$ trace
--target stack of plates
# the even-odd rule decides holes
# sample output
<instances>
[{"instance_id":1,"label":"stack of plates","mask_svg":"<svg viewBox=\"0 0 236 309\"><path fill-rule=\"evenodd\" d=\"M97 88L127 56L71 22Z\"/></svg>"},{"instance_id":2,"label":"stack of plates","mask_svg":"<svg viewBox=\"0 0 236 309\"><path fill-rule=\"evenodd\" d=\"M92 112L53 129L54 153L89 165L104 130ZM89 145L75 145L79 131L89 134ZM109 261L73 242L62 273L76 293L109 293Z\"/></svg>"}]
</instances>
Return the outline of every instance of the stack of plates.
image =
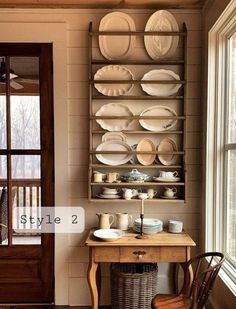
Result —
<instances>
[{"instance_id":1,"label":"stack of plates","mask_svg":"<svg viewBox=\"0 0 236 309\"><path fill-rule=\"evenodd\" d=\"M102 194L98 195L97 197L105 199L117 199L121 197L122 196L118 195L118 193L117 189L109 188L103 188L103 190Z\"/></svg>"},{"instance_id":2,"label":"stack of plates","mask_svg":"<svg viewBox=\"0 0 236 309\"><path fill-rule=\"evenodd\" d=\"M163 230L163 223L161 220L153 218L144 218L143 225L144 233L147 234L152 234L160 232ZM135 219L133 227L134 231L139 232L140 232L141 220L142 219Z\"/></svg>"}]
</instances>

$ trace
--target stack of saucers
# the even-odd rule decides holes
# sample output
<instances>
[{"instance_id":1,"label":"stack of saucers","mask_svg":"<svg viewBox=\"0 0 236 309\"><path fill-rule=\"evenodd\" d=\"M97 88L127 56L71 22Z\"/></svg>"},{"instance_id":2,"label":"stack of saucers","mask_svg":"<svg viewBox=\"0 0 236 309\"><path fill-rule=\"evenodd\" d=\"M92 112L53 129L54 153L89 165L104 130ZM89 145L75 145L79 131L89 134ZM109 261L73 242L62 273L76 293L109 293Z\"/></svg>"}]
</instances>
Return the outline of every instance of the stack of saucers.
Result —
<instances>
[{"instance_id":1,"label":"stack of saucers","mask_svg":"<svg viewBox=\"0 0 236 309\"><path fill-rule=\"evenodd\" d=\"M104 186L102 194L101 193L98 197L106 199L116 199L121 197L118 194L118 190L115 188L105 188Z\"/></svg>"},{"instance_id":2,"label":"stack of saucers","mask_svg":"<svg viewBox=\"0 0 236 309\"><path fill-rule=\"evenodd\" d=\"M143 221L143 232L146 234L152 234L160 232L163 230L163 223L161 220L153 218L144 218ZM133 227L134 231L139 232L140 232L141 223L141 219L135 219Z\"/></svg>"}]
</instances>

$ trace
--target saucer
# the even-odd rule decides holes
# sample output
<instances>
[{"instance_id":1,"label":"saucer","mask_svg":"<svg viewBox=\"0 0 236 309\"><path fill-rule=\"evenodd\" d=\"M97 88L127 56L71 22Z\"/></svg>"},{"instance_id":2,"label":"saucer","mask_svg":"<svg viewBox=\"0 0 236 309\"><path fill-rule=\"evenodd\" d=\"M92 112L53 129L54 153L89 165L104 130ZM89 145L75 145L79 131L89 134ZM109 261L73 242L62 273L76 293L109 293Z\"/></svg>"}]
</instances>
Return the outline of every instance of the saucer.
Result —
<instances>
[{"instance_id":1,"label":"saucer","mask_svg":"<svg viewBox=\"0 0 236 309\"><path fill-rule=\"evenodd\" d=\"M96 196L102 199L117 199L121 198L121 196L114 194L101 194Z\"/></svg>"},{"instance_id":2,"label":"saucer","mask_svg":"<svg viewBox=\"0 0 236 309\"><path fill-rule=\"evenodd\" d=\"M179 177L168 178L164 177L153 177L153 180L159 182L177 182L181 180L181 178Z\"/></svg>"},{"instance_id":3,"label":"saucer","mask_svg":"<svg viewBox=\"0 0 236 309\"><path fill-rule=\"evenodd\" d=\"M160 198L165 199L177 199L178 197L179 196L168 197L164 196L160 196Z\"/></svg>"}]
</instances>

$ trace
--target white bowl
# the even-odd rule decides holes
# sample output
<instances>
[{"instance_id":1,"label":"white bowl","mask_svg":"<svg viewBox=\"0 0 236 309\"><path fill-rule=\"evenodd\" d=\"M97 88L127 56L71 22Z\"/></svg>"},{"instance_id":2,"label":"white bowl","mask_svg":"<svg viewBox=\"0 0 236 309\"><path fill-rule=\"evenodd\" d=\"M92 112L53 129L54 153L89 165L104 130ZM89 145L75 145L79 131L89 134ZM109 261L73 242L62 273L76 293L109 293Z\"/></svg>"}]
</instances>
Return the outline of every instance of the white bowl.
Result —
<instances>
[{"instance_id":1,"label":"white bowl","mask_svg":"<svg viewBox=\"0 0 236 309\"><path fill-rule=\"evenodd\" d=\"M125 235L125 232L121 230L117 229L100 229L95 231L94 231L93 235L98 238L104 241L110 242L113 241L117 240L121 238Z\"/></svg>"},{"instance_id":2,"label":"white bowl","mask_svg":"<svg viewBox=\"0 0 236 309\"><path fill-rule=\"evenodd\" d=\"M181 233L183 228L183 223L182 221L174 220L169 220L168 223L168 231L171 233Z\"/></svg>"}]
</instances>

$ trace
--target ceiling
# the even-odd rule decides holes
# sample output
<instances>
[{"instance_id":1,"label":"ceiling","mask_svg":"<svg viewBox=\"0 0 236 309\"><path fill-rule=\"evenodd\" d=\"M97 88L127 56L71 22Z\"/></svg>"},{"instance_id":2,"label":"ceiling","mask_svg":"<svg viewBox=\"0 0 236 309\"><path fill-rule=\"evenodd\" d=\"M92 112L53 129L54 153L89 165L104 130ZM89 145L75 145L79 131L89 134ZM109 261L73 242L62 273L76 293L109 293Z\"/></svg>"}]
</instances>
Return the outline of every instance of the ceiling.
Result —
<instances>
[{"instance_id":1,"label":"ceiling","mask_svg":"<svg viewBox=\"0 0 236 309\"><path fill-rule=\"evenodd\" d=\"M106 8L111 9L132 8L141 9L145 8L156 9L163 8L161 9L170 8L201 8L207 0L0 0L0 7L10 8L74 8Z\"/></svg>"}]
</instances>

